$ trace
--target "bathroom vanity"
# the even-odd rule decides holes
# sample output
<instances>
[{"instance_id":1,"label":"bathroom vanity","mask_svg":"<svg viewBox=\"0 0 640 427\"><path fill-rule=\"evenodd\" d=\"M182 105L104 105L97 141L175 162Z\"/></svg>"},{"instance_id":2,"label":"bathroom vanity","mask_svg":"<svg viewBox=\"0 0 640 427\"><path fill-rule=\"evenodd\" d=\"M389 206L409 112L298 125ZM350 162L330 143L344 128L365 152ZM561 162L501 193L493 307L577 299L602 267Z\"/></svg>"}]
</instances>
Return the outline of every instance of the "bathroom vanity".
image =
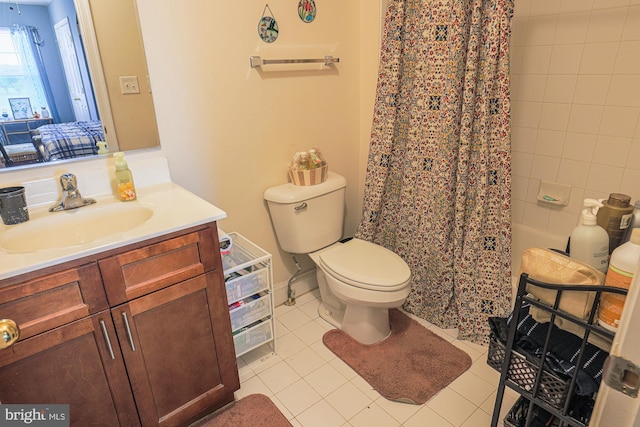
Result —
<instances>
[{"instance_id":1,"label":"bathroom vanity","mask_svg":"<svg viewBox=\"0 0 640 427\"><path fill-rule=\"evenodd\" d=\"M216 224L216 220L224 217L225 213L169 182L139 188L137 203L153 211L153 215L130 229L74 246L28 251L0 250L0 313L5 348L0 349L0 402L27 404L69 404L71 425L112 426L185 426L231 401L239 383ZM78 209L73 213L34 213L33 223L56 214L63 224L64 215L91 216L110 206L109 195L94 205ZM19 338L11 339L9 319L19 327ZM178 205L185 212L175 212Z\"/></svg>"}]
</instances>

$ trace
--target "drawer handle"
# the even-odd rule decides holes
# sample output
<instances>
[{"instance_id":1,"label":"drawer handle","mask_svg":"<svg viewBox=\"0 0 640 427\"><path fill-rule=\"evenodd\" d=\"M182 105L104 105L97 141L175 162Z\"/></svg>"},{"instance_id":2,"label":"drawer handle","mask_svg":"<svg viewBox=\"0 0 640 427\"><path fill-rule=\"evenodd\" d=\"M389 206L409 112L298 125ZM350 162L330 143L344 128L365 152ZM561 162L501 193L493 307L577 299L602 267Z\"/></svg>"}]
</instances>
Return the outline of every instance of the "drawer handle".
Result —
<instances>
[{"instance_id":1,"label":"drawer handle","mask_svg":"<svg viewBox=\"0 0 640 427\"><path fill-rule=\"evenodd\" d=\"M8 319L2 319L0 322L0 349L6 348L14 344L18 340L20 335L19 328L15 321Z\"/></svg>"},{"instance_id":2,"label":"drawer handle","mask_svg":"<svg viewBox=\"0 0 640 427\"><path fill-rule=\"evenodd\" d=\"M106 326L105 322L102 320L100 320L100 323L103 334L112 360L115 360L115 358L112 346Z\"/></svg>"},{"instance_id":3,"label":"drawer handle","mask_svg":"<svg viewBox=\"0 0 640 427\"><path fill-rule=\"evenodd\" d=\"M123 312L122 315L127 333L128 339L132 349L135 353L136 350L131 331L126 312Z\"/></svg>"}]
</instances>

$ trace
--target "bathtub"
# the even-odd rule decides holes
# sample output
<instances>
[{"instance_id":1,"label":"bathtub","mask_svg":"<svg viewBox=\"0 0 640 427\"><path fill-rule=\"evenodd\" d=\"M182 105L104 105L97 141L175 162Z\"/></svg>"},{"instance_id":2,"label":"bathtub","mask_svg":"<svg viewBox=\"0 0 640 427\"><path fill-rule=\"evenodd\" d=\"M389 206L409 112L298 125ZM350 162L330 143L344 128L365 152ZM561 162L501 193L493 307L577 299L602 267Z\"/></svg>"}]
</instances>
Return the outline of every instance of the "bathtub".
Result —
<instances>
[{"instance_id":1,"label":"bathtub","mask_svg":"<svg viewBox=\"0 0 640 427\"><path fill-rule=\"evenodd\" d=\"M511 269L512 273L513 300L514 302L519 279L518 275L520 267L521 257L522 252L527 249L533 247L537 247L555 249L566 250L568 236L560 235L552 233L525 225L517 223L512 223Z\"/></svg>"}]
</instances>

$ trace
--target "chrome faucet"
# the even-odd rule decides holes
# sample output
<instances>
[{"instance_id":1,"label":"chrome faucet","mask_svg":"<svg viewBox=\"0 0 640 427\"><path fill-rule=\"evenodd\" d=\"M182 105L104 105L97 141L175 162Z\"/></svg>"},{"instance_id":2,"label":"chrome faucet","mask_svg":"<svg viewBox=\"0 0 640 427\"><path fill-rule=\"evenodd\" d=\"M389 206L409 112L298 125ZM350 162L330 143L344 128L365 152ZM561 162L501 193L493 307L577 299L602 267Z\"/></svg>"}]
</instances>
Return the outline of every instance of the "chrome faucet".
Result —
<instances>
[{"instance_id":1,"label":"chrome faucet","mask_svg":"<svg viewBox=\"0 0 640 427\"><path fill-rule=\"evenodd\" d=\"M80 192L77 188L77 181L76 176L70 173L67 173L60 176L60 182L62 189L62 199L57 203L49 208L50 213L62 210L69 210L96 203L96 199L86 198L86 199L81 196Z\"/></svg>"}]
</instances>

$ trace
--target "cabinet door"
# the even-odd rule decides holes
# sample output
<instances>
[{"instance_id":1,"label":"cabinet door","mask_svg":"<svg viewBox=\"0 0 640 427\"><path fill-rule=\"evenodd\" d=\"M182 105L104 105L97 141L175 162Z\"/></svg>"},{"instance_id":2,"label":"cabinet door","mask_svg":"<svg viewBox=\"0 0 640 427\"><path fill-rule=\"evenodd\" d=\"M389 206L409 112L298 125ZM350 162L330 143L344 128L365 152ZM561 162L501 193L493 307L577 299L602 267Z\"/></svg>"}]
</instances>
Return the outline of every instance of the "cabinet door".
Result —
<instances>
[{"instance_id":1,"label":"cabinet door","mask_svg":"<svg viewBox=\"0 0 640 427\"><path fill-rule=\"evenodd\" d=\"M232 340L226 295L220 271L215 271L199 276L139 298L111 309L142 424L146 426L172 426L185 425L205 414L233 400L233 392L240 387Z\"/></svg>"},{"instance_id":2,"label":"cabinet door","mask_svg":"<svg viewBox=\"0 0 640 427\"><path fill-rule=\"evenodd\" d=\"M108 310L94 315L18 342L0 351L0 403L33 404L69 404L70 426L140 426L121 353L117 345L115 330ZM106 342L111 339L111 347Z\"/></svg>"}]
</instances>

